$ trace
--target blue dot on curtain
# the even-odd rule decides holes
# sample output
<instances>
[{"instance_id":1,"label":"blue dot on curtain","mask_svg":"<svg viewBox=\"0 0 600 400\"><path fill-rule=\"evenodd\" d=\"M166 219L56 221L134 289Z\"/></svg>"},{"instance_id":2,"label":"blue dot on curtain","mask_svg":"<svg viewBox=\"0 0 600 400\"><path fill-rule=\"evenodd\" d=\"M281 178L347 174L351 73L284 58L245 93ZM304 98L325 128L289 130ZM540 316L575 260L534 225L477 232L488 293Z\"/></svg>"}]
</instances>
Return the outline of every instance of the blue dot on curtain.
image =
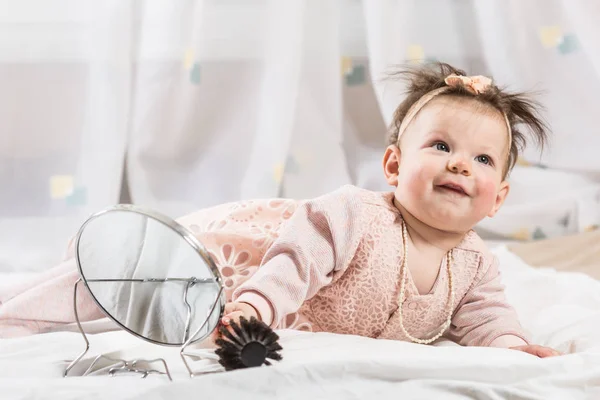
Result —
<instances>
[{"instance_id":1,"label":"blue dot on curtain","mask_svg":"<svg viewBox=\"0 0 600 400\"><path fill-rule=\"evenodd\" d=\"M558 47L559 52L564 55L572 53L578 50L579 44L576 36L572 34L568 34L563 36L559 42Z\"/></svg>"},{"instance_id":2,"label":"blue dot on curtain","mask_svg":"<svg viewBox=\"0 0 600 400\"><path fill-rule=\"evenodd\" d=\"M201 79L201 75L200 66L198 62L195 62L190 72L190 80L192 83L197 85L200 84Z\"/></svg>"},{"instance_id":3,"label":"blue dot on curtain","mask_svg":"<svg viewBox=\"0 0 600 400\"><path fill-rule=\"evenodd\" d=\"M544 233L540 227L537 227L533 233L532 238L536 240L538 240L547 238L546 234L544 234Z\"/></svg>"},{"instance_id":4,"label":"blue dot on curtain","mask_svg":"<svg viewBox=\"0 0 600 400\"><path fill-rule=\"evenodd\" d=\"M349 73L345 75L346 83L348 86L355 86L364 84L366 79L366 73L364 65L354 65Z\"/></svg>"},{"instance_id":5,"label":"blue dot on curtain","mask_svg":"<svg viewBox=\"0 0 600 400\"><path fill-rule=\"evenodd\" d=\"M69 206L73 207L82 206L86 204L87 202L87 189L84 187L76 187L73 191L73 193L66 198L66 204Z\"/></svg>"}]
</instances>

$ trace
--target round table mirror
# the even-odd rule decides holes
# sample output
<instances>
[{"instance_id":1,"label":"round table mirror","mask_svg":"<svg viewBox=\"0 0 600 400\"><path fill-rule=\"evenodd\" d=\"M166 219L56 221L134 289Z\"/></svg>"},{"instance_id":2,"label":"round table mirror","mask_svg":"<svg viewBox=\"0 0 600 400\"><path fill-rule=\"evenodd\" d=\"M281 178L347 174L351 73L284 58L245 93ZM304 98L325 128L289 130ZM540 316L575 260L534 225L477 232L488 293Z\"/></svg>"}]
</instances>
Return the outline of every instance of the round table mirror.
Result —
<instances>
[{"instance_id":1,"label":"round table mirror","mask_svg":"<svg viewBox=\"0 0 600 400\"><path fill-rule=\"evenodd\" d=\"M76 246L76 258L81 277L98 306L113 320L125 330L152 343L170 346L179 346L200 341L208 337L217 328L225 303L219 272L206 250L189 231L169 218L141 208L127 205L119 205L90 217L79 231Z\"/></svg>"}]
</instances>

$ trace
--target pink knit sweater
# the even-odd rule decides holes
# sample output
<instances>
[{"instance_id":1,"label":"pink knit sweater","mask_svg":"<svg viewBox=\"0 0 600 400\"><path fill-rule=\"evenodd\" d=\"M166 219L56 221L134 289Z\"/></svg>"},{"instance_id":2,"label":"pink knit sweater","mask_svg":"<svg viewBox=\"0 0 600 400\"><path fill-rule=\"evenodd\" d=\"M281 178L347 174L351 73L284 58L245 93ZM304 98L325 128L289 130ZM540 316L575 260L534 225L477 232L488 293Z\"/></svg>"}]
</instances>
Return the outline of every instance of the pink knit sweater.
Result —
<instances>
[{"instance_id":1,"label":"pink knit sweater","mask_svg":"<svg viewBox=\"0 0 600 400\"><path fill-rule=\"evenodd\" d=\"M267 250L260 266L249 279L234 290L232 299L249 303L258 310L263 320L274 327L285 327L291 324L289 318L293 316L295 326L311 330L408 341L399 327L399 308L400 266L403 257L401 215L393 203L393 193L372 192L352 186L345 186L335 192L301 203L290 218L279 227L278 236ZM506 301L498 269L498 261L475 232L471 231L453 251L452 269L455 300L451 326L444 336L462 345L487 346L500 336L510 334L527 339L514 310ZM447 269L442 267L430 293L420 295L409 274L402 313L404 326L412 336L426 338L434 335L447 318L448 286Z\"/></svg>"}]
</instances>

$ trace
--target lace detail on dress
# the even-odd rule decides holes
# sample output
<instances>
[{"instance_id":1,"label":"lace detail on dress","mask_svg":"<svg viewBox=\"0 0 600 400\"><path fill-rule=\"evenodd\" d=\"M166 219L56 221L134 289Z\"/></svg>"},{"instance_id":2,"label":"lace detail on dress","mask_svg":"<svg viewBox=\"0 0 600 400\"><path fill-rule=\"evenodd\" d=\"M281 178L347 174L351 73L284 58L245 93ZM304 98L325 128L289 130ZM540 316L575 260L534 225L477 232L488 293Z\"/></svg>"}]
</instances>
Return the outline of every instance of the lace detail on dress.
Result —
<instances>
[{"instance_id":1,"label":"lace detail on dress","mask_svg":"<svg viewBox=\"0 0 600 400\"><path fill-rule=\"evenodd\" d=\"M223 279L226 297L229 302L234 290L249 279L257 269L266 251L277 237L281 226L289 219L297 207L298 201L287 199L259 199L224 204L201 210L182 218L177 221L191 231L195 236L206 248L219 270Z\"/></svg>"}]
</instances>

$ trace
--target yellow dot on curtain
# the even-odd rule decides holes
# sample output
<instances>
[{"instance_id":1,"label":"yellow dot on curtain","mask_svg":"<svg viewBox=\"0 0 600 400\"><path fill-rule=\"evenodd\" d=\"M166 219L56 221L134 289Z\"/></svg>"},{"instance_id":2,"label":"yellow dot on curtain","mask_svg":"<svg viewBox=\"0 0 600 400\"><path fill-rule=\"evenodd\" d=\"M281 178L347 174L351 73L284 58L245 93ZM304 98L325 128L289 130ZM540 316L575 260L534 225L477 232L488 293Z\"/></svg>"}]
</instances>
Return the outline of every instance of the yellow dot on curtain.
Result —
<instances>
[{"instance_id":1,"label":"yellow dot on curtain","mask_svg":"<svg viewBox=\"0 0 600 400\"><path fill-rule=\"evenodd\" d=\"M278 163L280 164L276 164L273 170L273 178L276 183L281 183L283 178L285 167L283 163Z\"/></svg>"},{"instance_id":2,"label":"yellow dot on curtain","mask_svg":"<svg viewBox=\"0 0 600 400\"><path fill-rule=\"evenodd\" d=\"M518 157L517 162L516 160L516 165L525 167L529 167L533 165L533 164L521 157Z\"/></svg>"},{"instance_id":3,"label":"yellow dot on curtain","mask_svg":"<svg viewBox=\"0 0 600 400\"><path fill-rule=\"evenodd\" d=\"M598 225L589 225L584 228L584 232L590 232L594 231L598 229Z\"/></svg>"},{"instance_id":4,"label":"yellow dot on curtain","mask_svg":"<svg viewBox=\"0 0 600 400\"><path fill-rule=\"evenodd\" d=\"M188 70L191 68L194 62L194 53L192 49L187 49L184 54L183 63L185 69Z\"/></svg>"},{"instance_id":5,"label":"yellow dot on curtain","mask_svg":"<svg viewBox=\"0 0 600 400\"><path fill-rule=\"evenodd\" d=\"M342 56L340 65L341 69L341 73L342 77L345 76L352 71L352 61L350 57L343 57Z\"/></svg>"},{"instance_id":6,"label":"yellow dot on curtain","mask_svg":"<svg viewBox=\"0 0 600 400\"><path fill-rule=\"evenodd\" d=\"M412 62L421 62L423 61L425 57L425 53L424 49L421 45L415 44L411 45L409 45L407 49L407 55L408 59Z\"/></svg>"},{"instance_id":7,"label":"yellow dot on curtain","mask_svg":"<svg viewBox=\"0 0 600 400\"><path fill-rule=\"evenodd\" d=\"M52 199L63 199L73 194L74 186L74 181L73 176L63 175L57 175L50 178L50 194Z\"/></svg>"},{"instance_id":8,"label":"yellow dot on curtain","mask_svg":"<svg viewBox=\"0 0 600 400\"><path fill-rule=\"evenodd\" d=\"M539 34L542 45L546 48L553 48L559 45L562 39L563 34L562 30L560 26L544 26L539 29Z\"/></svg>"},{"instance_id":9,"label":"yellow dot on curtain","mask_svg":"<svg viewBox=\"0 0 600 400\"><path fill-rule=\"evenodd\" d=\"M511 238L518 240L529 240L530 238L530 233L528 229L526 228L522 228L510 235Z\"/></svg>"}]
</instances>

